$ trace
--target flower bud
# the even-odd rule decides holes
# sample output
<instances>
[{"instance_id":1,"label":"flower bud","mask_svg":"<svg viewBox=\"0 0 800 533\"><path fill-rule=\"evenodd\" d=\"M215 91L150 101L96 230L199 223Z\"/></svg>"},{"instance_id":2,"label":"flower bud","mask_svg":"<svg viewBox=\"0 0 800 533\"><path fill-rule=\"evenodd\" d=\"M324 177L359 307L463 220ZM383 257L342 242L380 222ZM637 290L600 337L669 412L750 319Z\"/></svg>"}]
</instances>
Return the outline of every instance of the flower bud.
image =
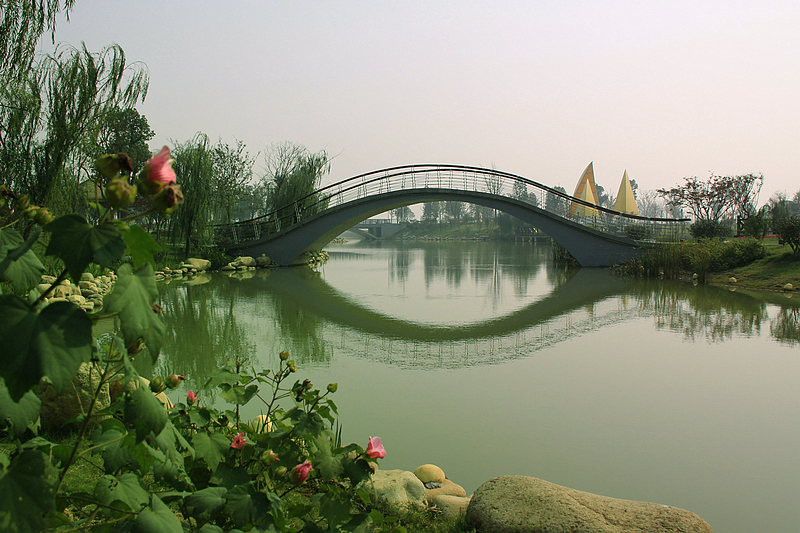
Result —
<instances>
[{"instance_id":1,"label":"flower bud","mask_svg":"<svg viewBox=\"0 0 800 533\"><path fill-rule=\"evenodd\" d=\"M30 220L34 220L40 208L37 206L29 206L23 211L23 215L28 219Z\"/></svg>"},{"instance_id":2,"label":"flower bud","mask_svg":"<svg viewBox=\"0 0 800 533\"><path fill-rule=\"evenodd\" d=\"M167 387L171 389L175 388L179 385L182 380L185 380L185 376L181 375L172 374L167 377L165 382Z\"/></svg>"},{"instance_id":3,"label":"flower bud","mask_svg":"<svg viewBox=\"0 0 800 533\"><path fill-rule=\"evenodd\" d=\"M95 163L95 167L105 179L111 179L118 175L121 171L132 172L132 163L129 157L123 153L116 154L106 154L99 157Z\"/></svg>"},{"instance_id":4,"label":"flower bud","mask_svg":"<svg viewBox=\"0 0 800 533\"><path fill-rule=\"evenodd\" d=\"M20 194L14 201L14 208L19 211L24 211L29 207L30 203L28 196L24 194Z\"/></svg>"},{"instance_id":5,"label":"flower bud","mask_svg":"<svg viewBox=\"0 0 800 533\"><path fill-rule=\"evenodd\" d=\"M105 196L110 206L116 209L122 209L132 204L135 200L137 192L137 186L129 184L126 178L118 177L110 181L105 190Z\"/></svg>"},{"instance_id":6,"label":"flower bud","mask_svg":"<svg viewBox=\"0 0 800 533\"><path fill-rule=\"evenodd\" d=\"M280 359L283 361L285 361L288 359L290 355L288 351L281 351L279 355L280 355Z\"/></svg>"},{"instance_id":7,"label":"flower bud","mask_svg":"<svg viewBox=\"0 0 800 533\"><path fill-rule=\"evenodd\" d=\"M53 221L55 217L45 208L40 208L36 214L34 220L38 225L43 226L48 224Z\"/></svg>"},{"instance_id":8,"label":"flower bud","mask_svg":"<svg viewBox=\"0 0 800 533\"><path fill-rule=\"evenodd\" d=\"M288 469L284 466L280 466L275 470L275 474L280 477L282 477L286 475L288 471Z\"/></svg>"},{"instance_id":9,"label":"flower bud","mask_svg":"<svg viewBox=\"0 0 800 533\"><path fill-rule=\"evenodd\" d=\"M163 380L160 376L154 376L150 382L150 388L153 393L157 394L163 391L166 387Z\"/></svg>"},{"instance_id":10,"label":"flower bud","mask_svg":"<svg viewBox=\"0 0 800 533\"><path fill-rule=\"evenodd\" d=\"M162 215L168 215L175 210L184 201L180 186L176 183L170 183L162 188L161 191L152 198L152 202Z\"/></svg>"},{"instance_id":11,"label":"flower bud","mask_svg":"<svg viewBox=\"0 0 800 533\"><path fill-rule=\"evenodd\" d=\"M335 393L338 389L338 383L329 383L327 386L327 391L330 393Z\"/></svg>"}]
</instances>

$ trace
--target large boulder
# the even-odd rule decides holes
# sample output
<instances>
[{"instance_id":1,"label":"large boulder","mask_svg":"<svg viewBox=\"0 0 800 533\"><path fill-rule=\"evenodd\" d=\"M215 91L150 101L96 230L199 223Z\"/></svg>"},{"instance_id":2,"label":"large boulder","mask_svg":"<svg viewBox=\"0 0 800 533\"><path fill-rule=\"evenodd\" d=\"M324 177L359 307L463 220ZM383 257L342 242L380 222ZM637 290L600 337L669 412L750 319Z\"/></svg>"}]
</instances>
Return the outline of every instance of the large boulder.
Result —
<instances>
[{"instance_id":1,"label":"large boulder","mask_svg":"<svg viewBox=\"0 0 800 533\"><path fill-rule=\"evenodd\" d=\"M211 263L208 259L194 258L187 258L184 263L190 265L194 268L199 272L204 271L211 267Z\"/></svg>"},{"instance_id":2,"label":"large boulder","mask_svg":"<svg viewBox=\"0 0 800 533\"><path fill-rule=\"evenodd\" d=\"M256 261L253 257L247 256L240 256L230 263L229 264L236 267L242 266L249 267L254 267L257 265Z\"/></svg>"},{"instance_id":3,"label":"large boulder","mask_svg":"<svg viewBox=\"0 0 800 533\"><path fill-rule=\"evenodd\" d=\"M41 427L45 430L53 430L61 428L70 420L78 414L87 413L92 403L93 398L101 379L101 373L93 366L87 363L82 363L73 379L70 387L58 394L52 384L47 380L42 380L39 385L37 393L42 403L40 413ZM93 409L95 413L109 406L111 401L107 382L101 388Z\"/></svg>"},{"instance_id":4,"label":"large boulder","mask_svg":"<svg viewBox=\"0 0 800 533\"><path fill-rule=\"evenodd\" d=\"M670 506L644 502L617 499L575 490L535 478L522 476L502 476L491 480L480 486L473 495L467 510L467 520L482 533L565 533L569 532L600 533L713 533L709 525L700 517L690 512Z\"/></svg>"},{"instance_id":5,"label":"large boulder","mask_svg":"<svg viewBox=\"0 0 800 533\"><path fill-rule=\"evenodd\" d=\"M401 470L380 470L373 473L371 481L364 482L362 487L370 493L376 502L394 508L405 509L417 506L424 506L425 496L425 488L423 484L412 472Z\"/></svg>"}]
</instances>

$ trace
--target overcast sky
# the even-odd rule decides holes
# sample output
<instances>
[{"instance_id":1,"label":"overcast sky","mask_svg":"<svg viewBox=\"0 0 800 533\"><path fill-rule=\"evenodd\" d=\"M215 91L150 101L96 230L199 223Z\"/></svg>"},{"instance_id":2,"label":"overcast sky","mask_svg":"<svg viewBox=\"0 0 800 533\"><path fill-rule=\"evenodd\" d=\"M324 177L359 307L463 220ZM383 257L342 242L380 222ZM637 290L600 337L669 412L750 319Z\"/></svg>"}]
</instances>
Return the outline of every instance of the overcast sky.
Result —
<instances>
[{"instance_id":1,"label":"overcast sky","mask_svg":"<svg viewBox=\"0 0 800 533\"><path fill-rule=\"evenodd\" d=\"M792 1L516 1L248 1L190 0L157 1L78 0L68 23L61 21L55 40L97 51L114 42L122 46L129 61L145 62L151 77L149 92L140 109L156 134L150 148L190 139L197 131L230 143L242 139L253 154L286 139L335 156L327 183L397 164L447 163L493 167L572 192L585 166L593 160L596 181L615 194L624 170L645 189L673 186L691 175L764 173L762 203L777 190L793 194L800 186L800 2Z\"/></svg>"}]
</instances>

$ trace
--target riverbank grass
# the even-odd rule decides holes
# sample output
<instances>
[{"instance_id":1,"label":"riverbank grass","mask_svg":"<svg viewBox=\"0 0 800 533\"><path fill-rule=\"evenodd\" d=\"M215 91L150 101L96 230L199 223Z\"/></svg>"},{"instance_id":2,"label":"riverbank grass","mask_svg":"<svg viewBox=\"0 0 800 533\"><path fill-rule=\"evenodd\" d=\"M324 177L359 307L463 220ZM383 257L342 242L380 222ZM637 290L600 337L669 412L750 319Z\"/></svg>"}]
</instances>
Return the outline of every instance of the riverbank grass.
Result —
<instances>
[{"instance_id":1,"label":"riverbank grass","mask_svg":"<svg viewBox=\"0 0 800 533\"><path fill-rule=\"evenodd\" d=\"M800 254L794 254L788 246L778 244L776 239L764 239L766 256L744 266L719 272L709 273L708 278L709 283L716 285L729 285L731 276L737 279L736 286L760 290L781 291L787 283L791 283L796 289L800 286Z\"/></svg>"}]
</instances>

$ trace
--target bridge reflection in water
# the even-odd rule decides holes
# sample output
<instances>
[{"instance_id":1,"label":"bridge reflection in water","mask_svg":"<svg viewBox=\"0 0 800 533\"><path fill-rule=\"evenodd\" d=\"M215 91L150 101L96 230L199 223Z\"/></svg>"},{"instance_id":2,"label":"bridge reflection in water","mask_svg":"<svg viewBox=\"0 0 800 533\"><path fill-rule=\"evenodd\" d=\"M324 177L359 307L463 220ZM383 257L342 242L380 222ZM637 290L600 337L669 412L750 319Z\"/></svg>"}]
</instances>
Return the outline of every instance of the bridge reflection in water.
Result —
<instances>
[{"instance_id":1,"label":"bridge reflection in water","mask_svg":"<svg viewBox=\"0 0 800 533\"><path fill-rule=\"evenodd\" d=\"M274 322L281 335L279 349L290 348L295 359L304 364L326 364L336 351L405 368L431 369L452 368L499 363L530 355L543 348L615 324L643 317L653 320L656 328L682 332L687 339L704 338L711 342L725 341L736 335L751 335L767 325L774 340L791 345L800 344L800 309L797 302L778 295L751 295L743 291L733 292L717 287L696 287L683 283L619 279L604 269L580 269L564 273L563 278L549 294L522 308L499 317L475 323L452 325L430 324L408 321L370 309L330 286L319 273L307 268L239 273L230 277L220 274L208 275L210 283L166 289L161 298L170 335L164 342L165 364L189 373L194 369L199 378L239 356L257 365L256 347L265 335L264 321ZM771 316L767 309L770 302L779 309Z\"/></svg>"}]
</instances>

